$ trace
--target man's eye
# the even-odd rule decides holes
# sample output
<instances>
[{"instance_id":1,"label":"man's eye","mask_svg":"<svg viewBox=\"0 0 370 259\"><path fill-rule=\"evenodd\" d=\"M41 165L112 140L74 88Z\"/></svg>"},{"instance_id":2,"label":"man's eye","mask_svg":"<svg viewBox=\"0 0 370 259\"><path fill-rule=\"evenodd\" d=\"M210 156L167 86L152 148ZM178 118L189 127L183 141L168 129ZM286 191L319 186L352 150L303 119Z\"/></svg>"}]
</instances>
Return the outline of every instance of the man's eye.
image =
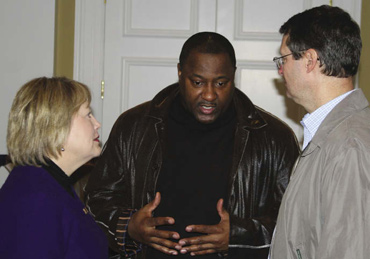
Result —
<instances>
[{"instance_id":1,"label":"man's eye","mask_svg":"<svg viewBox=\"0 0 370 259\"><path fill-rule=\"evenodd\" d=\"M226 85L226 82L218 82L217 81L216 86L218 86L218 87Z\"/></svg>"},{"instance_id":2,"label":"man's eye","mask_svg":"<svg viewBox=\"0 0 370 259\"><path fill-rule=\"evenodd\" d=\"M196 86L201 86L202 84L202 82L200 81L195 81L197 80L193 81L193 84Z\"/></svg>"}]
</instances>

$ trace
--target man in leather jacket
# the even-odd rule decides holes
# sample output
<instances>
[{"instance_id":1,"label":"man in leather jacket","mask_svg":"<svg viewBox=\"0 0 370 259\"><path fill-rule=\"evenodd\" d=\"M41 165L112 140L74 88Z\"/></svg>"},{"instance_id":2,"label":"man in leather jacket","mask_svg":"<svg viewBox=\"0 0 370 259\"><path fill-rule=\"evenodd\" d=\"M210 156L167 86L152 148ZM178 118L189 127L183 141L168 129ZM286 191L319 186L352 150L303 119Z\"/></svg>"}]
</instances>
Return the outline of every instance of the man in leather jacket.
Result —
<instances>
[{"instance_id":1,"label":"man in leather jacket","mask_svg":"<svg viewBox=\"0 0 370 259\"><path fill-rule=\"evenodd\" d=\"M295 136L288 126L272 115L254 105L234 84L236 62L234 50L230 42L221 35L211 32L202 32L194 35L186 41L181 52L178 67L179 82L167 87L157 94L152 101L144 103L125 112L118 118L86 187L86 204L96 221L107 234L111 248L120 254L117 258L166 258L174 255L183 258L198 256L202 258L266 258L282 197L289 180L290 172L299 152Z\"/></svg>"}]
</instances>

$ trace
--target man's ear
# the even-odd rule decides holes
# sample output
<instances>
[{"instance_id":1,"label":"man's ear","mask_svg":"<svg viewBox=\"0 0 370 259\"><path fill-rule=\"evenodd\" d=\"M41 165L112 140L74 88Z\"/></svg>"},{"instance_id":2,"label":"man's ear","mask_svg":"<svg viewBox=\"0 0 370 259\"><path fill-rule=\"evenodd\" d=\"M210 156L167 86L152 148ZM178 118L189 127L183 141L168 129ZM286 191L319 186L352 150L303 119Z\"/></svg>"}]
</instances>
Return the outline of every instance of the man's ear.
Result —
<instances>
[{"instance_id":1,"label":"man's ear","mask_svg":"<svg viewBox=\"0 0 370 259\"><path fill-rule=\"evenodd\" d=\"M311 72L316 66L319 66L318 58L318 54L317 54L316 50L312 49L309 49L305 51L304 56L306 60L306 69L307 73Z\"/></svg>"},{"instance_id":2,"label":"man's ear","mask_svg":"<svg viewBox=\"0 0 370 259\"><path fill-rule=\"evenodd\" d=\"M181 68L181 67L180 63L177 64L178 75L179 81L182 73Z\"/></svg>"}]
</instances>

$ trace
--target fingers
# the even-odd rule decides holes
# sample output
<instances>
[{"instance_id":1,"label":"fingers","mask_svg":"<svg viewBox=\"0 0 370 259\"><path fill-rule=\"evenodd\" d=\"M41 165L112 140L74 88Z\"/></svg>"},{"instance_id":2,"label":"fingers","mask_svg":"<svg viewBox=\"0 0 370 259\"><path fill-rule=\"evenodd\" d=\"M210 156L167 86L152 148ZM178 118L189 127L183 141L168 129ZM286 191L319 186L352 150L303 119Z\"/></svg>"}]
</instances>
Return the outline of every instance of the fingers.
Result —
<instances>
[{"instance_id":1,"label":"fingers","mask_svg":"<svg viewBox=\"0 0 370 259\"><path fill-rule=\"evenodd\" d=\"M174 219L170 217L166 217L150 218L146 217L142 218L139 217L139 219L134 218L129 222L129 233L133 238L137 237L139 242L149 243L151 237L163 238L167 238L180 239L179 233L172 231L159 230L155 227L163 225L171 225L175 223ZM132 233L133 232L136 234L132 235ZM130 227L131 223L133 227Z\"/></svg>"},{"instance_id":2,"label":"fingers","mask_svg":"<svg viewBox=\"0 0 370 259\"><path fill-rule=\"evenodd\" d=\"M182 247L176 242L170 241L173 239L180 239L180 236L177 232L171 231L160 230L155 227L165 225L171 225L175 223L174 218L170 217L153 217L152 213L159 205L161 200L161 196L159 192L157 192L154 199L146 205L136 212L134 213L129 222L128 227L128 232L133 239L141 243L145 244L154 248L164 253L171 255L177 255Z\"/></svg>"},{"instance_id":3,"label":"fingers","mask_svg":"<svg viewBox=\"0 0 370 259\"><path fill-rule=\"evenodd\" d=\"M221 219L219 223L215 225L191 225L187 226L185 230L188 232L194 232L201 233L205 234L205 235L182 239L179 241L179 245L183 247L180 251L181 254L189 253L192 255L201 255L218 252L224 251L228 250L229 240L230 225L228 212L223 208L223 199L219 199L216 206L219 215Z\"/></svg>"},{"instance_id":4,"label":"fingers","mask_svg":"<svg viewBox=\"0 0 370 259\"><path fill-rule=\"evenodd\" d=\"M219 223L216 225L191 225L187 226L185 230L188 232L195 232L207 234L214 234L221 233L226 231L229 232L229 214L223 207L223 199L219 199L216 207L219 215L221 219Z\"/></svg>"},{"instance_id":5,"label":"fingers","mask_svg":"<svg viewBox=\"0 0 370 259\"><path fill-rule=\"evenodd\" d=\"M178 251L176 250L171 249L167 247L158 245L156 244L152 244L151 247L153 247L153 248L162 252L166 254L173 255L177 255L178 253Z\"/></svg>"},{"instance_id":6,"label":"fingers","mask_svg":"<svg viewBox=\"0 0 370 259\"><path fill-rule=\"evenodd\" d=\"M150 236L163 239L179 239L180 237L180 235L176 232L172 231L158 230L154 228L154 229L149 230L146 234L148 236Z\"/></svg>"},{"instance_id":7,"label":"fingers","mask_svg":"<svg viewBox=\"0 0 370 259\"><path fill-rule=\"evenodd\" d=\"M157 238L152 238L152 242L148 244L150 246L164 253L172 255L177 255L179 250L181 249L181 246L177 243L171 241L167 239Z\"/></svg>"},{"instance_id":8,"label":"fingers","mask_svg":"<svg viewBox=\"0 0 370 259\"><path fill-rule=\"evenodd\" d=\"M195 252L190 252L191 256L202 255L213 253L214 253L218 252L214 249L211 249L207 250L203 250Z\"/></svg>"},{"instance_id":9,"label":"fingers","mask_svg":"<svg viewBox=\"0 0 370 259\"><path fill-rule=\"evenodd\" d=\"M228 246L229 240L227 239L229 238L224 235L207 235L203 236L195 237L184 239L179 240L179 244L182 248L179 252L183 254L188 253L193 253L196 255L198 255L223 251L228 250Z\"/></svg>"},{"instance_id":10,"label":"fingers","mask_svg":"<svg viewBox=\"0 0 370 259\"><path fill-rule=\"evenodd\" d=\"M149 203L139 210L133 214L129 222L128 227L128 232L133 239L137 241L145 244L149 244L153 243L153 239L156 240L155 238L160 239L169 239L167 238L179 239L180 237L177 232L159 230L155 227L163 225L171 225L175 223L175 220L171 217L152 217L152 212L160 203L161 197L159 192L157 192L154 200ZM160 244L165 244L162 242L155 241ZM174 246L175 242L171 245Z\"/></svg>"},{"instance_id":11,"label":"fingers","mask_svg":"<svg viewBox=\"0 0 370 259\"><path fill-rule=\"evenodd\" d=\"M219 245L217 244L222 243L222 240L218 239L221 238L217 235L201 235L203 236L198 236L187 238L181 239L178 243L182 246L188 245L189 246L193 245L194 247L197 246L204 248L212 248L212 246L206 246L211 244L215 245Z\"/></svg>"},{"instance_id":12,"label":"fingers","mask_svg":"<svg viewBox=\"0 0 370 259\"><path fill-rule=\"evenodd\" d=\"M190 225L185 228L186 231L189 232L194 232L206 234L214 234L221 233L223 230L220 225L221 224L216 224L218 225Z\"/></svg>"},{"instance_id":13,"label":"fingers","mask_svg":"<svg viewBox=\"0 0 370 259\"><path fill-rule=\"evenodd\" d=\"M218 251L210 244L203 244L201 245L196 245L184 247L180 250L180 253L183 254L189 253L192 255L202 255L211 253L215 253Z\"/></svg>"},{"instance_id":14,"label":"fingers","mask_svg":"<svg viewBox=\"0 0 370 259\"><path fill-rule=\"evenodd\" d=\"M153 217L151 218L146 218L144 222L141 223L143 223L147 226L150 227L154 227L164 225L173 225L175 222L174 218L170 217Z\"/></svg>"},{"instance_id":15,"label":"fingers","mask_svg":"<svg viewBox=\"0 0 370 259\"><path fill-rule=\"evenodd\" d=\"M191 230L190 232L206 233L206 235L198 236L187 238L181 239L178 244L183 247L180 251L182 253L186 253L193 252L197 255L217 252L224 251L228 249L229 239L229 229L228 224L230 222L226 221L216 225L200 225L188 226L185 230Z\"/></svg>"}]
</instances>

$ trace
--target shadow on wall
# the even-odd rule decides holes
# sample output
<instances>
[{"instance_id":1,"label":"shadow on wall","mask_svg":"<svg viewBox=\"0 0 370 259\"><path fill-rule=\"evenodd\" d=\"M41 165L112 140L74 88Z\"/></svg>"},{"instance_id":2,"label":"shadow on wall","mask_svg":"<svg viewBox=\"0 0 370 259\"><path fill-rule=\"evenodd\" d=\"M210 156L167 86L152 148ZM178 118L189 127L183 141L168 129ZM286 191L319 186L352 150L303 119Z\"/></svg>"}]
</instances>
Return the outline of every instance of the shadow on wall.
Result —
<instances>
[{"instance_id":1,"label":"shadow on wall","mask_svg":"<svg viewBox=\"0 0 370 259\"><path fill-rule=\"evenodd\" d=\"M295 123L301 126L300 122L305 114L306 114L306 112L303 107L297 104L291 99L286 96L286 88L283 79L274 79L273 82L278 92L278 94L283 96L284 98L285 105L286 109L286 117L290 119ZM301 136L297 136L297 140L301 145L303 141L303 135Z\"/></svg>"},{"instance_id":2,"label":"shadow on wall","mask_svg":"<svg viewBox=\"0 0 370 259\"><path fill-rule=\"evenodd\" d=\"M297 104L291 99L286 96L286 88L282 79L274 79L273 82L278 92L278 94L284 96L285 104L286 108L286 114L288 118L292 120L296 123L300 125L300 122L302 118L306 112L305 112L304 108Z\"/></svg>"}]
</instances>

